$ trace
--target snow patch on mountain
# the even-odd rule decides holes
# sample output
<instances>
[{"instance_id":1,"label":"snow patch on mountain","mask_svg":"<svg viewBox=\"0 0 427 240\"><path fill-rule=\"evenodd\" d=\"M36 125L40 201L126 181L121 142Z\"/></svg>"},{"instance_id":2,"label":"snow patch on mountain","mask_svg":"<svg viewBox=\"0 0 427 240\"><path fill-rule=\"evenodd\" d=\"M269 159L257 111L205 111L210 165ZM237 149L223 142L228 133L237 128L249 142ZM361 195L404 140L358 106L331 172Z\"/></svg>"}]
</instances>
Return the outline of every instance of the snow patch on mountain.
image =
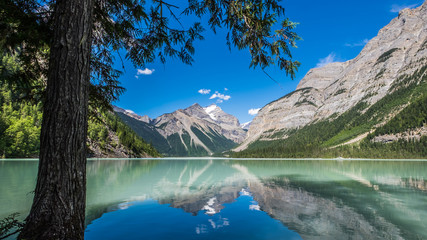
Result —
<instances>
[{"instance_id":1,"label":"snow patch on mountain","mask_svg":"<svg viewBox=\"0 0 427 240\"><path fill-rule=\"evenodd\" d=\"M252 122L253 121L248 121L248 122L240 124L240 127L243 129L248 130Z\"/></svg>"},{"instance_id":2,"label":"snow patch on mountain","mask_svg":"<svg viewBox=\"0 0 427 240\"><path fill-rule=\"evenodd\" d=\"M215 117L215 113L214 115L216 109L219 108L217 105L213 104L205 108L203 108L208 115L215 121L217 120L216 115Z\"/></svg>"}]
</instances>

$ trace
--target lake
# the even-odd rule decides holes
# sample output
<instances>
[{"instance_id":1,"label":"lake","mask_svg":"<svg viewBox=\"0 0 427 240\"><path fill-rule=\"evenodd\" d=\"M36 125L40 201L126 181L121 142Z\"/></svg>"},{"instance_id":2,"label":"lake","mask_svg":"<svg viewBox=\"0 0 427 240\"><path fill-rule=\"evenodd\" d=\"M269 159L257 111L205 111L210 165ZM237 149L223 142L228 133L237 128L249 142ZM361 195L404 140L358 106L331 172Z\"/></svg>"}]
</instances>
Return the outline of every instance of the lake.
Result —
<instances>
[{"instance_id":1,"label":"lake","mask_svg":"<svg viewBox=\"0 0 427 240\"><path fill-rule=\"evenodd\" d=\"M113 160L89 160L87 168L87 215L85 239L294 239L427 239L427 161L321 160L247 160L225 159L117 159ZM18 211L23 219L31 206L37 171L37 161L0 160L0 219Z\"/></svg>"}]
</instances>

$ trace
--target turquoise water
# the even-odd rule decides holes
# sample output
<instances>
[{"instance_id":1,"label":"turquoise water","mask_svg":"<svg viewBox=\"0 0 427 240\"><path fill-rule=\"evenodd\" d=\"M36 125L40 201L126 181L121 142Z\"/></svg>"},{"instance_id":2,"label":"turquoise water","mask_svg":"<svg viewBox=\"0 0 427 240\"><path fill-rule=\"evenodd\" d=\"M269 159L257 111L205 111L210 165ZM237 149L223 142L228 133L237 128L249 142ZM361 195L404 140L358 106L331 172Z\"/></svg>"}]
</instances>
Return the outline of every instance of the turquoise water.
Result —
<instances>
[{"instance_id":1,"label":"turquoise water","mask_svg":"<svg viewBox=\"0 0 427 240\"><path fill-rule=\"evenodd\" d=\"M161 159L157 160L94 160L88 162L86 239L427 239L427 161L409 161L285 160L265 160ZM37 170L37 161L14 161L0 161L0 219L16 211L24 217L30 209Z\"/></svg>"}]
</instances>

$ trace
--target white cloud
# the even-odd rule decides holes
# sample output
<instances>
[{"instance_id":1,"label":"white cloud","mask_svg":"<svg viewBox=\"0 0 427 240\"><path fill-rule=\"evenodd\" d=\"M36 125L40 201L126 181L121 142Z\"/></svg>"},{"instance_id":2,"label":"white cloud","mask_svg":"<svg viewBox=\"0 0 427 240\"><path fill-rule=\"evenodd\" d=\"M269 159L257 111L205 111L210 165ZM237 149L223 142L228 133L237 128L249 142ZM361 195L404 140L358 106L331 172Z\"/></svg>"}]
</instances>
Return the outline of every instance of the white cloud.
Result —
<instances>
[{"instance_id":1,"label":"white cloud","mask_svg":"<svg viewBox=\"0 0 427 240\"><path fill-rule=\"evenodd\" d=\"M213 99L218 98L218 102L222 102L224 100L226 101L230 99L232 97L229 95L225 95L217 91L208 99Z\"/></svg>"},{"instance_id":2,"label":"white cloud","mask_svg":"<svg viewBox=\"0 0 427 240\"><path fill-rule=\"evenodd\" d=\"M368 39L364 39L364 40L358 42L352 43L346 43L345 46L348 47L354 47L365 46L369 41Z\"/></svg>"},{"instance_id":3,"label":"white cloud","mask_svg":"<svg viewBox=\"0 0 427 240\"><path fill-rule=\"evenodd\" d=\"M397 13L406 8L413 8L417 6L418 5L419 5L418 3L416 4L407 5L403 4L401 5L397 4L393 4L390 9L390 12L395 13Z\"/></svg>"},{"instance_id":4,"label":"white cloud","mask_svg":"<svg viewBox=\"0 0 427 240\"><path fill-rule=\"evenodd\" d=\"M253 116L257 115L259 111L261 108L257 108L255 109L253 108L248 110L248 114Z\"/></svg>"},{"instance_id":5,"label":"white cloud","mask_svg":"<svg viewBox=\"0 0 427 240\"><path fill-rule=\"evenodd\" d=\"M197 92L204 95L207 94L208 94L212 91L209 89L201 89Z\"/></svg>"},{"instance_id":6,"label":"white cloud","mask_svg":"<svg viewBox=\"0 0 427 240\"><path fill-rule=\"evenodd\" d=\"M230 90L228 88L224 88L225 92L226 91Z\"/></svg>"},{"instance_id":7,"label":"white cloud","mask_svg":"<svg viewBox=\"0 0 427 240\"><path fill-rule=\"evenodd\" d=\"M330 63L337 62L335 53L331 52L333 53L330 53L327 57L320 59L319 60L319 61L316 66L316 68L322 67Z\"/></svg>"},{"instance_id":8,"label":"white cloud","mask_svg":"<svg viewBox=\"0 0 427 240\"><path fill-rule=\"evenodd\" d=\"M137 75L134 77L138 78L139 75L150 75L154 73L155 69L151 69L145 68L144 70L141 69L137 69Z\"/></svg>"},{"instance_id":9,"label":"white cloud","mask_svg":"<svg viewBox=\"0 0 427 240\"><path fill-rule=\"evenodd\" d=\"M243 188L242 189L240 193L241 196L251 196L251 193L247 190Z\"/></svg>"},{"instance_id":10,"label":"white cloud","mask_svg":"<svg viewBox=\"0 0 427 240\"><path fill-rule=\"evenodd\" d=\"M253 205L249 205L249 210L258 211L260 211L260 206L257 204L251 204Z\"/></svg>"}]
</instances>

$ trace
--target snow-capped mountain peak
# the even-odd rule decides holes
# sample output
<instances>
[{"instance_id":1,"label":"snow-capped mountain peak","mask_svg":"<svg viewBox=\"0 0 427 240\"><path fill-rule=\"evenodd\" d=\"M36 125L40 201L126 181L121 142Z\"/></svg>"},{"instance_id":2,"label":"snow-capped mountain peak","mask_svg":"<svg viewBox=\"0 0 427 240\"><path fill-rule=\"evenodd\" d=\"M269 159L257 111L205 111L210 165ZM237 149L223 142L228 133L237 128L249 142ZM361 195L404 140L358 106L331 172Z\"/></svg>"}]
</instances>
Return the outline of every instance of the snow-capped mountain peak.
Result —
<instances>
[{"instance_id":1,"label":"snow-capped mountain peak","mask_svg":"<svg viewBox=\"0 0 427 240\"><path fill-rule=\"evenodd\" d=\"M219 109L220 110L222 109L220 108L216 105L215 104L211 104L211 105L205 108L203 108L205 111L212 119L216 121L217 119L215 115L215 111L216 113Z\"/></svg>"}]
</instances>

